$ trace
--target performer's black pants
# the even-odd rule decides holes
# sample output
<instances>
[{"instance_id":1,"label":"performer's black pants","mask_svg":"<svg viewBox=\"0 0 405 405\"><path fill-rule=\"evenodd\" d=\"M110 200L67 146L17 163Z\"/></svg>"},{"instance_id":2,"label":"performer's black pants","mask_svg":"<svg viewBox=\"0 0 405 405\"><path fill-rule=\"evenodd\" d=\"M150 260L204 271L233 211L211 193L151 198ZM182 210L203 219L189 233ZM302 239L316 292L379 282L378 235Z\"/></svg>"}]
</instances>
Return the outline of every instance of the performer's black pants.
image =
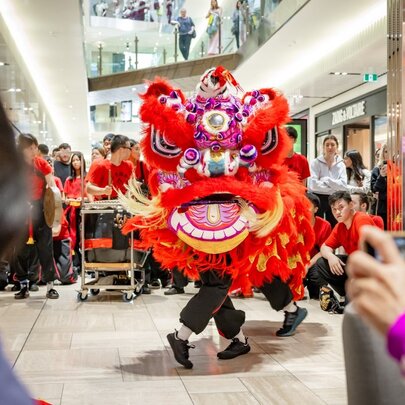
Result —
<instances>
[{"instance_id":1,"label":"performer's black pants","mask_svg":"<svg viewBox=\"0 0 405 405\"><path fill-rule=\"evenodd\" d=\"M316 214L318 216L328 221L330 224L332 228L338 223L332 213L331 208L328 201L329 195L318 194L314 193L319 197L320 201L320 206Z\"/></svg>"},{"instance_id":2,"label":"performer's black pants","mask_svg":"<svg viewBox=\"0 0 405 405\"><path fill-rule=\"evenodd\" d=\"M30 261L34 256L32 251L36 249L41 267L41 281L48 282L56 280L56 272L53 254L53 247L52 230L45 222L42 201L34 201L32 210L33 226L33 236L35 241L35 245L24 245L21 250L17 253L13 264L14 270L19 281L27 280L31 278L29 274L29 270L31 265Z\"/></svg>"},{"instance_id":3,"label":"performer's black pants","mask_svg":"<svg viewBox=\"0 0 405 405\"><path fill-rule=\"evenodd\" d=\"M174 268L172 272L173 280L173 287L178 289L182 289L186 286L188 285L188 278L181 272L176 268Z\"/></svg>"},{"instance_id":4,"label":"performer's black pants","mask_svg":"<svg viewBox=\"0 0 405 405\"><path fill-rule=\"evenodd\" d=\"M227 275L220 276L215 270L200 273L202 285L198 292L187 304L180 314L180 322L197 334L201 333L206 327L210 319L213 317L218 330L221 335L228 339L235 337L239 332L245 320L245 315L244 311L235 309L228 295L228 292L232 282L231 277Z\"/></svg>"},{"instance_id":5,"label":"performer's black pants","mask_svg":"<svg viewBox=\"0 0 405 405\"><path fill-rule=\"evenodd\" d=\"M307 277L308 282L312 283L316 285L320 288L329 284L340 296L346 296L345 283L347 279L346 271L343 275L336 275L331 272L328 261L322 257L317 260L314 266L311 267L308 272ZM340 260L346 264L348 257L347 255L336 255Z\"/></svg>"},{"instance_id":6,"label":"performer's black pants","mask_svg":"<svg viewBox=\"0 0 405 405\"><path fill-rule=\"evenodd\" d=\"M265 296L274 310L279 311L288 305L293 299L293 295L288 284L284 282L278 277L274 277L272 281L264 284L260 288L262 292Z\"/></svg>"}]
</instances>

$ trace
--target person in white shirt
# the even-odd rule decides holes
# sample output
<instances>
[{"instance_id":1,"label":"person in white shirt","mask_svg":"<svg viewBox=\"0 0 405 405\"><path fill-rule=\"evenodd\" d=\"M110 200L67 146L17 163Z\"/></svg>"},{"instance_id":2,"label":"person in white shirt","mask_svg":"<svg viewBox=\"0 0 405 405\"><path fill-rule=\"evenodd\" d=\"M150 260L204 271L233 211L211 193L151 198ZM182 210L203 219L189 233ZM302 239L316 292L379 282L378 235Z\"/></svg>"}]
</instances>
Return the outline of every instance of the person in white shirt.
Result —
<instances>
[{"instance_id":1,"label":"person in white shirt","mask_svg":"<svg viewBox=\"0 0 405 405\"><path fill-rule=\"evenodd\" d=\"M359 151L353 149L346 152L343 159L346 166L347 178L347 185L345 190L349 191L351 193L359 192L367 194L370 190L371 172L364 166L363 159Z\"/></svg>"},{"instance_id":2,"label":"person in white shirt","mask_svg":"<svg viewBox=\"0 0 405 405\"><path fill-rule=\"evenodd\" d=\"M332 134L325 137L323 141L323 154L314 159L311 163L310 168L311 175L308 184L308 189L319 197L321 203L317 215L325 219L330 223L332 227L337 223L331 211L328 201L328 197L336 191L346 187L347 185L347 178L346 167L343 160L337 153L339 144L338 140L335 135Z\"/></svg>"}]
</instances>

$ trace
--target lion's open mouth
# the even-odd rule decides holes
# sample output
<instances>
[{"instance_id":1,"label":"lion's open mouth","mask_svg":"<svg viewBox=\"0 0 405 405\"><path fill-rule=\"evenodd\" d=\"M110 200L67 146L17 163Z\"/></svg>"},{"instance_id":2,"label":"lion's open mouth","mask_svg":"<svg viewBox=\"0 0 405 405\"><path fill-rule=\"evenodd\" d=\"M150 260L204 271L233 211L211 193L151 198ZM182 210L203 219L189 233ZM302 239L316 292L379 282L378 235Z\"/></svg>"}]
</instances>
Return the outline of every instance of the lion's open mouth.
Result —
<instances>
[{"instance_id":1,"label":"lion's open mouth","mask_svg":"<svg viewBox=\"0 0 405 405\"><path fill-rule=\"evenodd\" d=\"M249 234L248 228L249 226L248 219L243 215L240 200L231 194L222 193L220 194L213 194L206 197L185 203L180 207L173 210L169 219L169 225L175 231L179 238L189 245L201 251L208 253L222 253L231 250L242 242Z\"/></svg>"}]
</instances>

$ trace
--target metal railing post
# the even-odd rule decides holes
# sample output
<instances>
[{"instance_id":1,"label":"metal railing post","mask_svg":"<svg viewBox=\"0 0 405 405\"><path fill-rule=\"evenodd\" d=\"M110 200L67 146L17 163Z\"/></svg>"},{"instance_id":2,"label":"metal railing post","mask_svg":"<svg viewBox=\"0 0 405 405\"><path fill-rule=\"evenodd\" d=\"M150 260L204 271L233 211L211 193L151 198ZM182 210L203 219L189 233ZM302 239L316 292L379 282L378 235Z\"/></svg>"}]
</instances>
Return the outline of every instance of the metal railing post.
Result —
<instances>
[{"instance_id":1,"label":"metal railing post","mask_svg":"<svg viewBox=\"0 0 405 405\"><path fill-rule=\"evenodd\" d=\"M98 47L98 75L101 76L102 74L102 53L103 47L101 42L99 42Z\"/></svg>"},{"instance_id":2,"label":"metal railing post","mask_svg":"<svg viewBox=\"0 0 405 405\"><path fill-rule=\"evenodd\" d=\"M139 40L137 36L135 36L135 41L134 39L135 47L135 70L139 69L138 68L138 44Z\"/></svg>"},{"instance_id":3,"label":"metal railing post","mask_svg":"<svg viewBox=\"0 0 405 405\"><path fill-rule=\"evenodd\" d=\"M178 28L176 24L174 31L175 42L174 47L174 59L175 63L177 63L178 53Z\"/></svg>"},{"instance_id":4,"label":"metal railing post","mask_svg":"<svg viewBox=\"0 0 405 405\"><path fill-rule=\"evenodd\" d=\"M202 40L201 45L200 56L203 57L204 57L205 53L205 46L203 41Z\"/></svg>"},{"instance_id":5,"label":"metal railing post","mask_svg":"<svg viewBox=\"0 0 405 405\"><path fill-rule=\"evenodd\" d=\"M218 54L221 54L222 44L222 18L223 17L219 16L218 34L219 35L218 46Z\"/></svg>"},{"instance_id":6,"label":"metal railing post","mask_svg":"<svg viewBox=\"0 0 405 405\"><path fill-rule=\"evenodd\" d=\"M163 64L166 64L167 54L166 48L164 48L163 51Z\"/></svg>"}]
</instances>

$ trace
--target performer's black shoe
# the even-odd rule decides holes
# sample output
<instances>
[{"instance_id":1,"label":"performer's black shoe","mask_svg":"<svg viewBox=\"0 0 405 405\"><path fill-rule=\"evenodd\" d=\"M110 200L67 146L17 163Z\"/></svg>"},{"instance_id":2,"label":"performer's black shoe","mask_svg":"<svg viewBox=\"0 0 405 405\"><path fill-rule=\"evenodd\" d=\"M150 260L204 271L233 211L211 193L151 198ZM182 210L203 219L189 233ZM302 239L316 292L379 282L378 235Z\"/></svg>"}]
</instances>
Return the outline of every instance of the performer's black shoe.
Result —
<instances>
[{"instance_id":1,"label":"performer's black shoe","mask_svg":"<svg viewBox=\"0 0 405 405\"><path fill-rule=\"evenodd\" d=\"M142 294L149 295L152 293L151 289L148 285L144 285L142 289Z\"/></svg>"},{"instance_id":2,"label":"performer's black shoe","mask_svg":"<svg viewBox=\"0 0 405 405\"><path fill-rule=\"evenodd\" d=\"M36 283L32 283L30 282L29 290L32 292L36 292L39 291L39 288L37 284Z\"/></svg>"},{"instance_id":3,"label":"performer's black shoe","mask_svg":"<svg viewBox=\"0 0 405 405\"><path fill-rule=\"evenodd\" d=\"M242 342L237 338L233 338L231 343L224 351L217 353L217 357L220 359L232 359L241 355L246 354L251 350L249 343L248 345L248 340L246 337L244 343Z\"/></svg>"},{"instance_id":4,"label":"performer's black shoe","mask_svg":"<svg viewBox=\"0 0 405 405\"><path fill-rule=\"evenodd\" d=\"M27 286L23 286L25 287L21 288L19 292L15 294L14 295L15 299L23 299L28 298L30 294L29 295L29 290Z\"/></svg>"},{"instance_id":5,"label":"performer's black shoe","mask_svg":"<svg viewBox=\"0 0 405 405\"><path fill-rule=\"evenodd\" d=\"M49 299L57 299L59 298L59 294L56 290L52 288L53 289L51 289L46 293L46 297Z\"/></svg>"},{"instance_id":6,"label":"performer's black shoe","mask_svg":"<svg viewBox=\"0 0 405 405\"><path fill-rule=\"evenodd\" d=\"M154 279L154 281L153 279L149 285L150 288L153 289L160 289L161 287L161 283L159 279Z\"/></svg>"},{"instance_id":7,"label":"performer's black shoe","mask_svg":"<svg viewBox=\"0 0 405 405\"><path fill-rule=\"evenodd\" d=\"M194 345L190 345L188 341L183 340L177 337L177 331L174 332L167 335L167 338L171 347L173 351L174 356L177 362L182 365L187 369L191 369L193 367L193 363L189 359L189 348L194 348Z\"/></svg>"},{"instance_id":8,"label":"performer's black shoe","mask_svg":"<svg viewBox=\"0 0 405 405\"><path fill-rule=\"evenodd\" d=\"M4 291L6 288L8 284L9 283L5 280L0 280L0 291Z\"/></svg>"},{"instance_id":9,"label":"performer's black shoe","mask_svg":"<svg viewBox=\"0 0 405 405\"><path fill-rule=\"evenodd\" d=\"M194 288L201 288L202 286L202 282L201 280L197 280L195 281L194 282Z\"/></svg>"},{"instance_id":10,"label":"performer's black shoe","mask_svg":"<svg viewBox=\"0 0 405 405\"><path fill-rule=\"evenodd\" d=\"M169 295L184 294L185 292L184 288L180 288L172 286L172 287L168 289L168 290L164 292L164 295Z\"/></svg>"},{"instance_id":11,"label":"performer's black shoe","mask_svg":"<svg viewBox=\"0 0 405 405\"><path fill-rule=\"evenodd\" d=\"M285 311L285 315L284 322L282 328L277 331L276 335L280 337L285 337L292 336L299 325L306 317L308 312L305 308L298 307L295 303L294 305L298 308L295 312L289 312Z\"/></svg>"}]
</instances>

